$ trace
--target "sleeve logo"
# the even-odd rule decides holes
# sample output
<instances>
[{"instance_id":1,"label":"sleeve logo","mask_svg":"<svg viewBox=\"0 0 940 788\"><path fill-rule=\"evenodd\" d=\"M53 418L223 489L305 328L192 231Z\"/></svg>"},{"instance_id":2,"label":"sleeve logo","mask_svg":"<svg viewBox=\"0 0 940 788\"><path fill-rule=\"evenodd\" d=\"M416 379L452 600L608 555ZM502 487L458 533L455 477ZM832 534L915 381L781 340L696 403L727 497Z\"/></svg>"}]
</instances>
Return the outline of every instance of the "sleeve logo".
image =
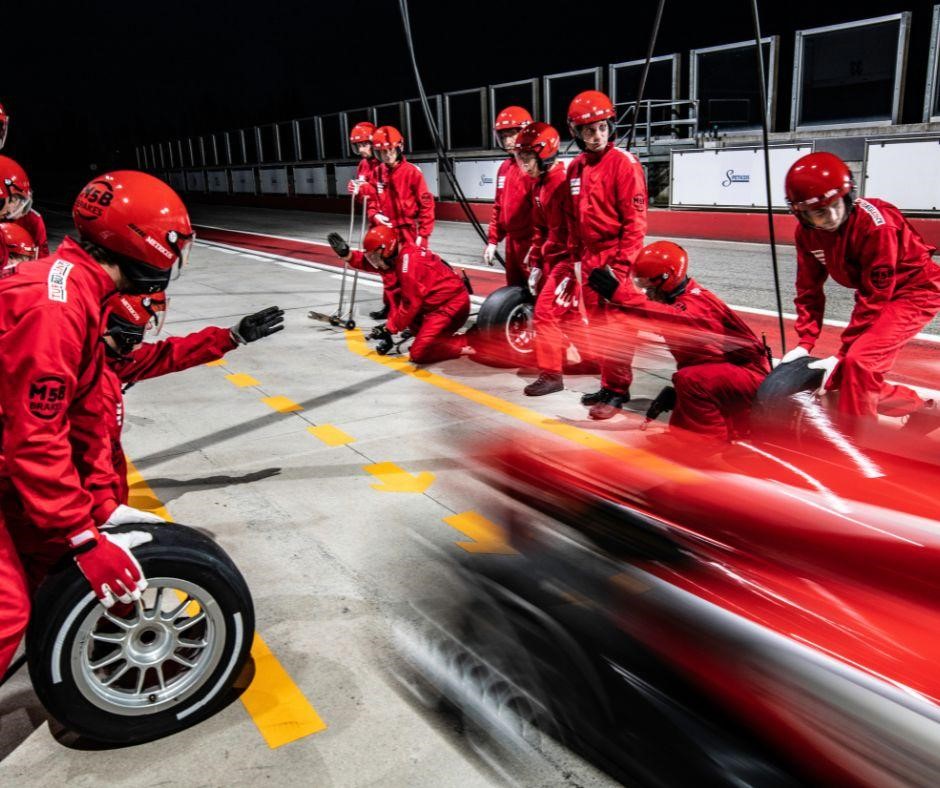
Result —
<instances>
[{"instance_id":1,"label":"sleeve logo","mask_svg":"<svg viewBox=\"0 0 940 788\"><path fill-rule=\"evenodd\" d=\"M70 272L74 265L58 258L49 271L47 283L49 300L63 303L67 301L67 283Z\"/></svg>"},{"instance_id":2,"label":"sleeve logo","mask_svg":"<svg viewBox=\"0 0 940 788\"><path fill-rule=\"evenodd\" d=\"M872 284L877 290L884 290L889 286L893 278L893 273L890 266L878 266L872 270L870 276Z\"/></svg>"},{"instance_id":3,"label":"sleeve logo","mask_svg":"<svg viewBox=\"0 0 940 788\"><path fill-rule=\"evenodd\" d=\"M30 383L28 395L28 405L30 413L35 417L45 420L51 420L60 415L65 404L66 390L66 384L64 378L54 375L50 375L36 379Z\"/></svg>"}]
</instances>

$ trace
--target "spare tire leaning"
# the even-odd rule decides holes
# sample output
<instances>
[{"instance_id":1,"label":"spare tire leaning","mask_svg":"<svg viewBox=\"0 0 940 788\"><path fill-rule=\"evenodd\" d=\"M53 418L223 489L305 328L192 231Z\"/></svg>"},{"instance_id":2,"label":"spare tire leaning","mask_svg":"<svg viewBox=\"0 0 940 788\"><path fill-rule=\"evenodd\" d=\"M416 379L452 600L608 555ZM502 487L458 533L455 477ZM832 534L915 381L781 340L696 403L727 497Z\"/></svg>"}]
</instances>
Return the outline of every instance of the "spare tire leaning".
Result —
<instances>
[{"instance_id":1,"label":"spare tire leaning","mask_svg":"<svg viewBox=\"0 0 940 788\"><path fill-rule=\"evenodd\" d=\"M799 435L803 410L794 395L815 390L820 386L824 374L822 370L809 369L808 364L819 359L811 356L807 356L785 364L779 364L763 381L754 398L750 419L752 432L757 436L770 436L783 434L795 437Z\"/></svg>"},{"instance_id":2,"label":"spare tire leaning","mask_svg":"<svg viewBox=\"0 0 940 788\"><path fill-rule=\"evenodd\" d=\"M473 336L474 360L491 366L508 367L522 367L535 365L534 342L533 299L527 288L519 286L504 286L492 292L484 301L477 315Z\"/></svg>"},{"instance_id":3,"label":"spare tire leaning","mask_svg":"<svg viewBox=\"0 0 940 788\"><path fill-rule=\"evenodd\" d=\"M145 531L153 540L132 549L150 584L139 604L117 604L108 610L99 604L73 561L45 578L35 596L26 642L29 671L36 694L52 717L65 727L95 742L126 745L149 741L181 730L215 714L237 696L236 682L247 663L254 632L254 608L246 582L227 554L210 538L186 526L170 523L124 525L110 532Z\"/></svg>"}]
</instances>

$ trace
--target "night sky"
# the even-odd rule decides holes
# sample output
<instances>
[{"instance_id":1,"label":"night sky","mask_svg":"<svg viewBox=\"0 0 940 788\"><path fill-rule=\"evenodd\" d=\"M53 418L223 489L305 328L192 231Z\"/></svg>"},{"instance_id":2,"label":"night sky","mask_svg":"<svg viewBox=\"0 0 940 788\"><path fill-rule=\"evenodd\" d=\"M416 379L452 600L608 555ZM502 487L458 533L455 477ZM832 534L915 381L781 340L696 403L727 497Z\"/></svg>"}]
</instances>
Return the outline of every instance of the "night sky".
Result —
<instances>
[{"instance_id":1,"label":"night sky","mask_svg":"<svg viewBox=\"0 0 940 788\"><path fill-rule=\"evenodd\" d=\"M6 60L0 98L14 117L6 153L20 160L36 178L85 172L93 161L103 167L133 161L133 144L306 116L417 96L395 0L228 2L89 2L72 4L6 3L2 14ZM460 89L644 57L657 3L543 3L517 2L451 3L411 0L410 6L419 63L429 92ZM761 0L763 34L783 33L782 63L788 63L794 30L907 10L915 12L908 81L912 91L923 90L927 39L933 2L870 1L814 3ZM748 39L752 34L749 0L684 3L668 0L657 54ZM788 89L791 74L783 67L779 82ZM444 17L461 8L469 9L465 18ZM918 115L920 107L908 100L908 110Z\"/></svg>"}]
</instances>

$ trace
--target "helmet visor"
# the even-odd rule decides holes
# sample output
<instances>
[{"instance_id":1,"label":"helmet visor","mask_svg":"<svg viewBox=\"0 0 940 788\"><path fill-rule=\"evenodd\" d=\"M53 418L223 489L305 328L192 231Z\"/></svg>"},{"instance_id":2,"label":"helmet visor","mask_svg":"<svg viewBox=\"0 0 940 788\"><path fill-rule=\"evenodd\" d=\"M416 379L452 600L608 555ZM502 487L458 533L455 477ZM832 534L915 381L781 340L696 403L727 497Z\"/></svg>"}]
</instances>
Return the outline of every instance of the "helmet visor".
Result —
<instances>
[{"instance_id":1,"label":"helmet visor","mask_svg":"<svg viewBox=\"0 0 940 788\"><path fill-rule=\"evenodd\" d=\"M32 209L32 197L31 193L14 192L7 198L0 197L0 220L5 221L15 221L26 215ZM15 187L10 187L11 191Z\"/></svg>"}]
</instances>

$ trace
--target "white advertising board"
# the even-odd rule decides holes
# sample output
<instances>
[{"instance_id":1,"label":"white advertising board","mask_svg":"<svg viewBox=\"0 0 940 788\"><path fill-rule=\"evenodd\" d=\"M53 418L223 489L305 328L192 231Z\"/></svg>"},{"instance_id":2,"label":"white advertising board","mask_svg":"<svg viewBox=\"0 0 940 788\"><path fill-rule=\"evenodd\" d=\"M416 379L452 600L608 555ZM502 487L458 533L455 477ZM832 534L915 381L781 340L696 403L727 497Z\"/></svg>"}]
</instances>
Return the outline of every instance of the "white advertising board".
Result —
<instances>
[{"instance_id":1,"label":"white advertising board","mask_svg":"<svg viewBox=\"0 0 940 788\"><path fill-rule=\"evenodd\" d=\"M348 198L347 187L348 182L356 178L357 166L343 165L337 165L333 167L336 186L336 196Z\"/></svg>"},{"instance_id":2,"label":"white advertising board","mask_svg":"<svg viewBox=\"0 0 940 788\"><path fill-rule=\"evenodd\" d=\"M262 194L288 194L288 188L287 167L280 167L278 168L264 168L259 171L260 189Z\"/></svg>"},{"instance_id":3,"label":"white advertising board","mask_svg":"<svg viewBox=\"0 0 940 788\"><path fill-rule=\"evenodd\" d=\"M464 160L456 161L454 165L456 179L464 194L468 200L484 200L491 201L495 198L497 172L503 160L499 159L488 159L486 160Z\"/></svg>"},{"instance_id":4,"label":"white advertising board","mask_svg":"<svg viewBox=\"0 0 940 788\"><path fill-rule=\"evenodd\" d=\"M228 193L228 179L225 170L215 170L207 172L208 191L211 193Z\"/></svg>"},{"instance_id":5,"label":"white advertising board","mask_svg":"<svg viewBox=\"0 0 940 788\"><path fill-rule=\"evenodd\" d=\"M180 192L186 190L186 181L184 173L179 171L171 171L168 175L168 181L170 186L176 191Z\"/></svg>"},{"instance_id":6,"label":"white advertising board","mask_svg":"<svg viewBox=\"0 0 940 788\"><path fill-rule=\"evenodd\" d=\"M317 195L326 196L328 192L327 169L323 166L317 167L294 167L294 183L295 193L303 195Z\"/></svg>"},{"instance_id":7,"label":"white advertising board","mask_svg":"<svg viewBox=\"0 0 940 788\"><path fill-rule=\"evenodd\" d=\"M867 141L865 176L861 189L863 195L882 198L904 210L917 211L940 211L940 138L907 141L876 141Z\"/></svg>"},{"instance_id":8,"label":"white advertising board","mask_svg":"<svg viewBox=\"0 0 940 788\"><path fill-rule=\"evenodd\" d=\"M251 169L231 169L232 189L233 193L251 194L255 194L255 186L254 171Z\"/></svg>"},{"instance_id":9,"label":"white advertising board","mask_svg":"<svg viewBox=\"0 0 940 788\"><path fill-rule=\"evenodd\" d=\"M766 206L766 186L763 150L758 147L673 151L671 157L670 207L762 208ZM773 207L785 208L784 178L789 167L799 158L812 152L812 145L776 146L770 148L770 167Z\"/></svg>"},{"instance_id":10,"label":"white advertising board","mask_svg":"<svg viewBox=\"0 0 940 788\"><path fill-rule=\"evenodd\" d=\"M433 162L415 162L416 166L421 170L426 182L427 186L436 199L440 196L439 187L439 175L437 161Z\"/></svg>"}]
</instances>

